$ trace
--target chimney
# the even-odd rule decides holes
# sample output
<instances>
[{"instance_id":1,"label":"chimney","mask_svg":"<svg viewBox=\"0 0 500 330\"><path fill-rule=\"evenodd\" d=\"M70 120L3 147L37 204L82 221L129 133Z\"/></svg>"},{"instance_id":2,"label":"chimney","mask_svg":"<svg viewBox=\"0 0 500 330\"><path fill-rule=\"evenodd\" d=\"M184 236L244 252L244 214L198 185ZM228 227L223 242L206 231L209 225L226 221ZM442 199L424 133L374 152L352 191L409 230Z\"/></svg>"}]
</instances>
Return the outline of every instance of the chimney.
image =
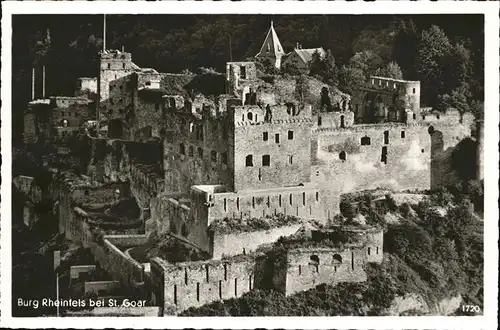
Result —
<instances>
[{"instance_id":1,"label":"chimney","mask_svg":"<svg viewBox=\"0 0 500 330\"><path fill-rule=\"evenodd\" d=\"M122 52L124 52L124 46L122 44Z\"/></svg>"},{"instance_id":2,"label":"chimney","mask_svg":"<svg viewBox=\"0 0 500 330\"><path fill-rule=\"evenodd\" d=\"M42 98L45 98L45 91L46 85L45 87L46 78L45 69L45 65L43 65L42 70Z\"/></svg>"},{"instance_id":3,"label":"chimney","mask_svg":"<svg viewBox=\"0 0 500 330\"><path fill-rule=\"evenodd\" d=\"M32 95L31 99L34 100L35 98L35 69L33 66L32 71Z\"/></svg>"}]
</instances>

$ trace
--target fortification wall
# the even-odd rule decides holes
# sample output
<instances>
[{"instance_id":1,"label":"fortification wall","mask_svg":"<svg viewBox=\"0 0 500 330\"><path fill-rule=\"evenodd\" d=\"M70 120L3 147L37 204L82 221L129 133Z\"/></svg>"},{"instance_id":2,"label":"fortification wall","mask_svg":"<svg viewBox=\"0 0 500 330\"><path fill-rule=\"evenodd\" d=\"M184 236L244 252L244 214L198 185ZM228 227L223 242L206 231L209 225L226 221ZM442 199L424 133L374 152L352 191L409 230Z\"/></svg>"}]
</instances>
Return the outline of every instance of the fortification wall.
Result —
<instances>
[{"instance_id":1,"label":"fortification wall","mask_svg":"<svg viewBox=\"0 0 500 330\"><path fill-rule=\"evenodd\" d=\"M299 291L305 291L323 283L333 285L342 282L363 282L367 280L367 276L363 268L366 261L365 255L365 251L357 249L345 248L347 249L321 248L298 248L288 251L287 255L286 274L286 282L284 289L286 295L290 295Z\"/></svg>"},{"instance_id":2,"label":"fortification wall","mask_svg":"<svg viewBox=\"0 0 500 330\"><path fill-rule=\"evenodd\" d=\"M287 107L272 107L272 122L264 123L265 110L255 107L234 107L235 126L234 139L234 190L257 189L294 185L308 182L310 175L310 159L309 155L312 123L310 118L310 108L305 109L297 115L287 114Z\"/></svg>"},{"instance_id":3,"label":"fortification wall","mask_svg":"<svg viewBox=\"0 0 500 330\"><path fill-rule=\"evenodd\" d=\"M301 224L297 224L266 230L261 230L250 232L220 233L216 232L213 235L213 240L211 243L211 253L213 259L220 259L241 254L246 254L255 251L259 246L276 242L280 237L293 235L301 228Z\"/></svg>"},{"instance_id":4,"label":"fortification wall","mask_svg":"<svg viewBox=\"0 0 500 330\"><path fill-rule=\"evenodd\" d=\"M75 128L79 127L87 120L91 117L92 111L92 101L85 98L77 97L53 97L51 100L51 104L50 119L52 127L65 126Z\"/></svg>"},{"instance_id":5,"label":"fortification wall","mask_svg":"<svg viewBox=\"0 0 500 330\"><path fill-rule=\"evenodd\" d=\"M143 97L139 97L137 101L137 105L135 108L135 120L133 121L132 134L132 139L135 141L147 141L153 138L161 138L161 132L165 125L162 110L163 99L151 99Z\"/></svg>"},{"instance_id":6,"label":"fortification wall","mask_svg":"<svg viewBox=\"0 0 500 330\"><path fill-rule=\"evenodd\" d=\"M148 239L146 235L140 234L136 235L132 234L128 235L106 235L106 239L112 244L116 246L125 247L132 247L142 245L147 243Z\"/></svg>"},{"instance_id":7,"label":"fortification wall","mask_svg":"<svg viewBox=\"0 0 500 330\"><path fill-rule=\"evenodd\" d=\"M144 281L144 270L142 265L121 251L108 240L104 238L101 244L94 241L90 243L90 249L97 263L111 275L113 279L120 282L124 285L130 287L134 287L136 283L140 283Z\"/></svg>"},{"instance_id":8,"label":"fortification wall","mask_svg":"<svg viewBox=\"0 0 500 330\"><path fill-rule=\"evenodd\" d=\"M313 123L315 123L316 128L343 128L354 125L354 113L350 111L342 111L340 112L321 112L313 116Z\"/></svg>"},{"instance_id":9,"label":"fortification wall","mask_svg":"<svg viewBox=\"0 0 500 330\"><path fill-rule=\"evenodd\" d=\"M214 301L223 299L236 298L253 289L254 285L254 271L256 267L256 261L250 257L240 257L221 261L212 260L204 262L188 262L171 265L160 259L156 258L151 261L152 272L161 272L162 276L158 276L158 278L163 278L164 315L174 315L191 307L198 307Z\"/></svg>"},{"instance_id":10,"label":"fortification wall","mask_svg":"<svg viewBox=\"0 0 500 330\"><path fill-rule=\"evenodd\" d=\"M311 181L320 186L335 184L343 192L381 188L385 188L398 190L415 188L424 189L430 188L430 175L431 141L427 128L423 126L412 126L393 124L386 124L382 125L358 125L338 130L328 130L318 129L315 134L317 138L317 152L315 157L312 177Z\"/></svg>"},{"instance_id":11,"label":"fortification wall","mask_svg":"<svg viewBox=\"0 0 500 330\"><path fill-rule=\"evenodd\" d=\"M231 125L223 117L217 118L200 118L193 115L179 112L168 112L167 117L167 129L164 141L164 154L165 186L170 194L181 192L189 195L191 185L200 184L224 184L232 187L233 161L233 139Z\"/></svg>"},{"instance_id":12,"label":"fortification wall","mask_svg":"<svg viewBox=\"0 0 500 330\"><path fill-rule=\"evenodd\" d=\"M298 186L294 187L242 191L236 193L216 193L212 195L208 212L209 222L219 219L230 218L237 219L258 218L280 214L294 216L307 219L327 219L329 215L333 217L338 209L339 194L333 190L328 190L311 186Z\"/></svg>"}]
</instances>

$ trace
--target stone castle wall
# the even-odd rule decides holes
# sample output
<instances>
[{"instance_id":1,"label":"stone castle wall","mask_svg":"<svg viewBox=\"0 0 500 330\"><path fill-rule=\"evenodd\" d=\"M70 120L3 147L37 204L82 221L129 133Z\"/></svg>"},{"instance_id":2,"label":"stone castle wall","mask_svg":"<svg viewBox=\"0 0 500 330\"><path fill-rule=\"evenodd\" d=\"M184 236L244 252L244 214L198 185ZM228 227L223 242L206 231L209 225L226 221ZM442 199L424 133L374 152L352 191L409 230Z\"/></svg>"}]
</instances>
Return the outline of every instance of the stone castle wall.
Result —
<instances>
[{"instance_id":1,"label":"stone castle wall","mask_svg":"<svg viewBox=\"0 0 500 330\"><path fill-rule=\"evenodd\" d=\"M182 192L188 194L192 185L199 184L225 184L232 187L232 142L233 138L231 127L226 121L224 116L219 118L200 118L191 114L175 112L168 117L166 135L164 141L164 154L165 186L173 193Z\"/></svg>"},{"instance_id":2,"label":"stone castle wall","mask_svg":"<svg viewBox=\"0 0 500 330\"><path fill-rule=\"evenodd\" d=\"M286 272L286 283L280 289L287 295L300 291L311 289L320 284L325 284L334 285L340 282L364 282L368 278L362 266L366 263L365 251L354 248L337 249L331 248L299 248L288 251L287 255Z\"/></svg>"},{"instance_id":3,"label":"stone castle wall","mask_svg":"<svg viewBox=\"0 0 500 330\"><path fill-rule=\"evenodd\" d=\"M220 259L241 254L247 254L256 251L259 246L271 244L277 241L281 237L295 234L300 228L302 224L296 224L265 230L260 230L249 232L221 233L214 233L211 245L212 250L210 251L213 259Z\"/></svg>"},{"instance_id":4,"label":"stone castle wall","mask_svg":"<svg viewBox=\"0 0 500 330\"><path fill-rule=\"evenodd\" d=\"M207 261L178 263L174 265L170 264L159 258L155 258L151 260L151 266L152 276L160 281L155 280L156 286L154 290L157 297L157 301L163 301L164 315L174 315L191 307L199 307L203 305L217 300L241 297L245 293L253 289L254 285L254 271L256 267L256 261L251 257L240 257L238 258L217 261L213 260Z\"/></svg>"}]
</instances>

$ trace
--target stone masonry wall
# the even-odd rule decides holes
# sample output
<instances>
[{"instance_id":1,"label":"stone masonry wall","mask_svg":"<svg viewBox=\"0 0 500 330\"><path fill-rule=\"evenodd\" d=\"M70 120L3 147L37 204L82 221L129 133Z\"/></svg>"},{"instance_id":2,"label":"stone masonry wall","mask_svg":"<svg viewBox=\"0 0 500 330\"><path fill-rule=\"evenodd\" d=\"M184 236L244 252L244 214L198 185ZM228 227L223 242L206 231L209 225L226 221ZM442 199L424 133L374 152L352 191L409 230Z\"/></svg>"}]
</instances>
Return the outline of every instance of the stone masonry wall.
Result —
<instances>
[{"instance_id":1,"label":"stone masonry wall","mask_svg":"<svg viewBox=\"0 0 500 330\"><path fill-rule=\"evenodd\" d=\"M190 114L170 112L168 116L166 135L164 141L164 155L165 185L171 193L182 192L188 194L192 185L201 184L224 184L232 187L232 172L233 165L232 160L233 148L231 128L224 118L208 118L202 119Z\"/></svg>"},{"instance_id":2,"label":"stone masonry wall","mask_svg":"<svg viewBox=\"0 0 500 330\"><path fill-rule=\"evenodd\" d=\"M198 307L217 300L241 297L245 293L253 289L254 283L254 272L256 265L256 261L250 257L240 257L237 258L219 261L191 262L179 263L174 265L168 264L164 261L158 258L152 259L152 271L155 272L161 271L164 279L164 315L173 315L178 313L191 307Z\"/></svg>"},{"instance_id":3,"label":"stone masonry wall","mask_svg":"<svg viewBox=\"0 0 500 330\"><path fill-rule=\"evenodd\" d=\"M282 236L289 236L295 234L300 228L302 224L297 224L266 230L262 230L250 232L224 233L214 233L213 238L211 255L213 259L219 259L240 254L246 254L254 251L261 245L274 243Z\"/></svg>"},{"instance_id":4,"label":"stone masonry wall","mask_svg":"<svg viewBox=\"0 0 500 330\"><path fill-rule=\"evenodd\" d=\"M234 186L235 190L258 189L296 185L309 182L311 160L309 155L311 136L311 118L310 109L304 110L296 116L287 113L286 107L272 107L272 122L264 122L265 111L257 107L234 107L235 130L234 135Z\"/></svg>"},{"instance_id":5,"label":"stone masonry wall","mask_svg":"<svg viewBox=\"0 0 500 330\"><path fill-rule=\"evenodd\" d=\"M317 129L317 151L314 162L317 166L313 167L312 181L319 185L330 184L338 185L342 192L347 192L379 188L388 188L397 190L418 188L423 189L430 189L430 174L431 140L426 126L409 126L401 124L385 124L383 125L357 125L343 129L331 130Z\"/></svg>"},{"instance_id":6,"label":"stone masonry wall","mask_svg":"<svg viewBox=\"0 0 500 330\"><path fill-rule=\"evenodd\" d=\"M334 285L340 282L363 282L367 280L367 276L363 268L366 259L364 250L348 248L344 249L324 248L299 248L288 251L285 290L286 295L290 295L296 292L310 289L322 283Z\"/></svg>"}]
</instances>

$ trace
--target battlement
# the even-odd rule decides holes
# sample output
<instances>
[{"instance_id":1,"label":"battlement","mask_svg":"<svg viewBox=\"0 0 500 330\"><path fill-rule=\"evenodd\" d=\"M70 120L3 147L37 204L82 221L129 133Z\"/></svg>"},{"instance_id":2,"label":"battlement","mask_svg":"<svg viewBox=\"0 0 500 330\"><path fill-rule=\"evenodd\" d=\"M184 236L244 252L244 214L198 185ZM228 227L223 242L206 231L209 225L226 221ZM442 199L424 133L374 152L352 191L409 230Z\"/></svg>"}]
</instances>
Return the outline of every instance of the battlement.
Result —
<instances>
[{"instance_id":1,"label":"battlement","mask_svg":"<svg viewBox=\"0 0 500 330\"><path fill-rule=\"evenodd\" d=\"M87 105L93 102L94 101L87 99L89 98L78 96L73 97L63 96L55 96L50 98L50 102L51 106L61 108L67 108L76 105Z\"/></svg>"},{"instance_id":2,"label":"battlement","mask_svg":"<svg viewBox=\"0 0 500 330\"><path fill-rule=\"evenodd\" d=\"M111 59L116 60L114 59L121 60L127 60L131 61L132 59L132 54L127 52L123 52L119 50L106 50L99 52L100 59Z\"/></svg>"},{"instance_id":3,"label":"battlement","mask_svg":"<svg viewBox=\"0 0 500 330\"><path fill-rule=\"evenodd\" d=\"M375 76L370 76L369 80L366 85L369 88L381 89L389 91L396 91L403 90L407 94L416 94L420 95L420 81L410 81L385 77Z\"/></svg>"},{"instance_id":4,"label":"battlement","mask_svg":"<svg viewBox=\"0 0 500 330\"><path fill-rule=\"evenodd\" d=\"M178 263L174 265L168 263L160 258L151 259L151 266L152 276L155 280L154 283L162 288L164 297L164 315L174 315L190 307L197 307L217 300L233 298L239 297L254 288L256 261L254 257L248 256L237 256L232 258L224 260L214 260Z\"/></svg>"},{"instance_id":5,"label":"battlement","mask_svg":"<svg viewBox=\"0 0 500 330\"><path fill-rule=\"evenodd\" d=\"M312 106L308 105L302 106L297 103L287 103L289 104L262 107L257 105L242 105L232 106L230 109L230 114L233 118L235 126L244 126L259 125L267 123L277 124L298 123L312 123Z\"/></svg>"},{"instance_id":6,"label":"battlement","mask_svg":"<svg viewBox=\"0 0 500 330\"><path fill-rule=\"evenodd\" d=\"M343 129L354 125L354 113L350 111L342 111L340 112L321 112L314 116L313 115L313 120L318 130L327 129Z\"/></svg>"}]
</instances>

